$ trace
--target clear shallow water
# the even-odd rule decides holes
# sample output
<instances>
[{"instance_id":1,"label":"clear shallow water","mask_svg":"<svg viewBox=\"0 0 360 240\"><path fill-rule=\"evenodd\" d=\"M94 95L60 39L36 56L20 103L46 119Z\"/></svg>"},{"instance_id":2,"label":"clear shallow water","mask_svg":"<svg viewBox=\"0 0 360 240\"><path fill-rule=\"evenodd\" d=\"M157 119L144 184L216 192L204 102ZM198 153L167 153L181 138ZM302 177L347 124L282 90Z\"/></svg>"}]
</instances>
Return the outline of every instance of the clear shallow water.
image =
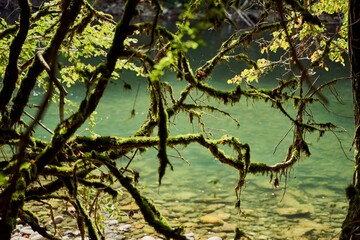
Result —
<instances>
[{"instance_id":1,"label":"clear shallow water","mask_svg":"<svg viewBox=\"0 0 360 240\"><path fill-rule=\"evenodd\" d=\"M269 181L269 176L247 176L246 188L242 191L242 209L255 211L252 224L245 226L240 223L245 219L252 219L243 215L238 216L234 204L236 200L234 189L237 183L238 175L237 171L214 160L207 150L195 144L183 149L178 149L188 163L178 158L172 157L171 161L174 166L174 172L168 169L160 189L157 184L158 176L157 171L158 163L155 150L143 155L137 156L131 166L141 173L140 183L144 191L162 207L168 211L181 205L190 207L200 216L206 214L204 206L216 203L223 204L222 209L233 216L228 222L237 224L246 231L266 235L271 237L280 235L272 230L282 231L290 227L295 229L300 225L297 220L279 217L276 209L291 206L301 208L305 206L296 204L310 204L313 209L310 215L305 218L315 220L320 218L320 223L328 227L329 231L322 236L326 239L338 231L346 212L346 200L344 194L344 189L351 181L353 166L352 162L346 158L338 140L340 139L345 152L351 158L352 154L349 150L352 139L352 111L350 85L344 83L339 86L339 92L344 94L345 106L331 103L329 107L340 116L327 112L317 105L313 110L316 118L334 122L338 125L348 130L348 133L336 133L336 136L330 132L320 139L316 133L308 137L312 154L310 158L305 158L297 164L290 172L286 186L286 193L283 200L283 193L285 186L285 178L281 179L280 187L276 190ZM270 107L269 103L248 101L244 99L243 103L233 107L229 106L227 110L240 121L240 128L232 120L215 113L205 117L206 126L212 127L211 131L216 138L226 134L238 136L242 142L250 143L252 161L259 161L271 164L283 160L292 136L284 137L291 126L278 111ZM147 113L146 97L139 96L136 102L137 115L130 119L130 113L134 99L134 92L124 92L121 86L114 86L99 107L97 118L101 120L94 129L98 134L128 136L135 132L137 127L144 121ZM188 132L198 132L200 127L196 124L190 125L186 116L180 116L171 120L175 123L169 127L173 134ZM127 99L129 107L125 110L121 107ZM169 154L177 157L177 152L169 150ZM257 228L259 220L266 222ZM119 161L125 166L127 160L123 159ZM226 84L214 83L223 87L228 88ZM279 226L270 226L281 222L285 221ZM141 91L145 91L145 86L141 86ZM253 234L255 239L260 235ZM199 224L194 216L195 223ZM339 205L333 203L344 203ZM171 218L171 214L166 215ZM201 229L201 225L196 226ZM296 199L295 203L291 202Z\"/></svg>"},{"instance_id":2,"label":"clear shallow water","mask_svg":"<svg viewBox=\"0 0 360 240\"><path fill-rule=\"evenodd\" d=\"M176 157L171 157L170 160L174 166L174 171L167 170L162 186L158 187L157 161L156 152L151 150L147 153L136 157L130 167L140 172L140 187L165 210L165 215L171 219L174 224L181 222L181 217L173 217L170 209L186 206L192 209L193 217L184 221L194 221L196 226L189 227L189 230L203 227L209 232L208 226L202 226L196 218L207 213L206 205L222 204L214 212L218 213L222 211L232 215L226 222L236 224L246 232L252 232L255 239L260 235L265 235L272 239L281 239L282 231L298 228L299 224L306 219L326 226L320 236L326 239L338 232L346 212L346 201L343 189L351 182L352 176L353 164L345 155L352 159L351 145L353 133L351 86L349 80L342 80L337 85L337 89L345 104L338 104L333 97L329 97L330 103L325 110L319 103L311 109L317 121L331 121L348 132L346 133L326 133L320 140L317 134L309 135L311 156L302 160L290 171L285 186L285 177L281 178L280 187L275 189L269 181L269 176L248 175L246 185L242 192L242 209L253 212L249 216L245 214L238 215L234 206L236 199L234 190L238 179L238 172L215 160L207 150L195 144L179 150L186 161ZM244 143L249 143L251 147L251 161L256 162L275 163L283 160L291 140L291 135L285 136L292 126L285 117L268 103L243 99L237 106L225 106L225 109L240 121L240 127L231 119L215 113L204 116L204 122L215 138L225 134L234 135ZM148 104L148 97L145 84L141 83L134 76L128 75L123 79L132 84L133 90L125 91L122 86L122 82L115 82L108 88L95 116L97 124L92 130L101 135L115 135L123 137L131 136L146 119ZM200 127L194 119L194 124L190 125L187 116L181 114L171 120L170 135L200 131ZM234 87L226 84L227 77L231 77L237 66L224 66L215 72L209 81L212 85L224 89L230 89ZM279 215L278 208L292 207L311 207L311 214L294 219ZM347 76L346 69L335 65L330 73L323 73L322 77L331 79ZM50 108L43 122L52 129L57 121L57 112ZM183 87L183 83L177 80L170 74L162 79L169 82L178 90ZM264 85L271 85L271 77L277 77L275 73L264 79ZM80 89L74 88L73 101L79 99ZM83 127L78 134L90 134L88 127ZM136 116L130 119L130 113L135 105ZM205 52L198 55L198 59L206 59ZM178 156L177 152L169 149L169 155ZM119 164L126 165L127 159L120 159ZM46 132L40 132L46 138L50 137ZM136 99L136 90L139 84L139 94ZM175 97L178 92L174 89ZM290 239L289 235L283 239ZM207 99L201 99L206 103Z\"/></svg>"}]
</instances>

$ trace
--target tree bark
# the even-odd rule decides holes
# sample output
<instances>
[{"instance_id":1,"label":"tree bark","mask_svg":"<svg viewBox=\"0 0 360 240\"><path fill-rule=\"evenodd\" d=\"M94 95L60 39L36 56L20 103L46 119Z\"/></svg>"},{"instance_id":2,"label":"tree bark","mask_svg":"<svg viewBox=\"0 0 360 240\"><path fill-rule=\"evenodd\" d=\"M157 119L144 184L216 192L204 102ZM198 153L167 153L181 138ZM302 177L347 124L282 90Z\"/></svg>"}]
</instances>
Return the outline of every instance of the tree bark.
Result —
<instances>
[{"instance_id":1,"label":"tree bark","mask_svg":"<svg viewBox=\"0 0 360 240\"><path fill-rule=\"evenodd\" d=\"M360 148L360 40L360 1L354 0L349 0L349 42L348 40L349 48L349 53L352 87L354 110L354 122L355 132L353 145L354 151L354 159L355 167L353 179L353 183L346 189L346 193L349 200L349 206L347 216L343 223L340 238L341 240L356 239L360 239L360 175L359 171L360 165L360 156L359 152Z\"/></svg>"}]
</instances>

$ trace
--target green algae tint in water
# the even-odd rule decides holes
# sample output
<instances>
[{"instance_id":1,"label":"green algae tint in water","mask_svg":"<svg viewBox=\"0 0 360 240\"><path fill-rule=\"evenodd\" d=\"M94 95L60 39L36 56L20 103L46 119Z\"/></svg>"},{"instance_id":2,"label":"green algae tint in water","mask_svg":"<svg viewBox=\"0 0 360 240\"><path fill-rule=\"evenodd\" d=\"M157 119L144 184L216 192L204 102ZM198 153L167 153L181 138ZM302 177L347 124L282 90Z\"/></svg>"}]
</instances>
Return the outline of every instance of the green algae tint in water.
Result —
<instances>
[{"instance_id":1,"label":"green algae tint in water","mask_svg":"<svg viewBox=\"0 0 360 240\"><path fill-rule=\"evenodd\" d=\"M217 235L229 240L234 237L233 230L237 226L254 239L329 239L337 237L347 209L344 188L351 182L353 168L351 146L353 131L351 84L349 80L342 80L335 86L343 101L340 105L331 94L328 98L330 102L325 108L320 104L316 104L309 109L317 122L332 122L347 132L327 132L319 139L318 134L306 135L312 155L308 158L304 158L289 171L286 179L282 176L279 188L274 188L269 176L255 175L247 175L246 185L241 194L241 214L234 207L236 202L235 189L239 176L236 170L215 160L207 150L196 144L177 149L184 159L180 159L177 151L169 149L170 160L174 167L174 172L168 169L160 187L158 185L158 161L155 149L136 157L130 167L140 172L140 188L151 197L174 226L182 225L186 232L194 232L197 239L205 239L210 236ZM222 107L240 122L240 127L231 119L216 113L205 114L203 119L208 133L217 139L225 134L237 136L242 143L249 143L251 148L251 161L273 164L284 159L292 137L288 132L291 127L290 122L268 103L243 99L238 105ZM145 84L132 75L123 75L123 79L132 85L132 91L124 91L122 82L114 82L107 90L97 110L95 132L100 135L116 135L122 137L132 136L146 119L149 99ZM193 123L189 125L189 117L182 114L170 120L169 135L198 132L202 130L195 117ZM215 71L208 83L222 89L230 89L234 87L225 83L234 73L236 66L224 66ZM321 77L328 80L348 76L347 69L334 65L330 73L324 72ZM184 83L175 79L173 75L167 75L161 80L170 82L173 86L175 95L184 87ZM51 128L57 120L57 109L48 111L44 123ZM274 73L261 80L264 86L271 86L271 81L283 73ZM192 97L206 104L221 104L196 95ZM119 165L126 166L128 159L119 159ZM90 134L85 127L80 130L79 134ZM207 59L204 55L198 54L193 59ZM75 93L72 100L81 99ZM292 105L288 104L287 108L291 113ZM131 118L131 113L134 108L135 116ZM231 150L227 149L227 153L231 154Z\"/></svg>"},{"instance_id":2,"label":"green algae tint in water","mask_svg":"<svg viewBox=\"0 0 360 240\"><path fill-rule=\"evenodd\" d=\"M248 175L245 188L243 189L241 207L243 212L239 215L234 207L236 200L234 189L238 179L237 171L215 160L207 150L195 144L179 150L184 160L180 159L177 152L169 149L170 160L174 166L174 171L168 170L160 187L158 187L158 163L155 150L138 156L130 166L140 172L140 186L158 205L172 224L185 226L185 230L193 232L201 239L211 236L212 231L230 239L234 233L227 228L238 226L255 239L266 236L270 239L330 239L338 234L347 209L347 204L344 193L345 186L351 182L353 166L350 149L353 133L351 86L347 79L337 83L337 89L345 104L339 104L333 96L329 97L330 103L326 111L320 103L310 109L316 121L333 122L341 129L348 132L328 132L321 138L316 134L307 136L312 155L308 158L304 158L289 171L287 179L280 177L280 186L275 189L268 176L256 176ZM225 134L237 136L243 143L249 143L251 147L251 161L256 162L275 163L283 160L291 140L291 134L285 136L292 126L288 120L268 103L243 99L237 106L227 106L226 110L239 120L240 128L234 121L219 114L213 113L204 116L206 130L215 137L220 137ZM135 99L136 91L125 92L119 84L109 88L98 110L97 119L101 119L94 130L103 136L115 134L124 137L132 135L146 118L148 104L145 84L140 84L139 96ZM201 131L196 119L191 126L187 116L181 115L171 120L170 135ZM227 90L232 87L226 84L226 72L216 72L209 83ZM164 79L174 85L174 92L182 88L182 83L167 75ZM220 217L220 224L206 224L204 217L210 216ZM331 79L346 75L346 70L339 67L338 76L331 75ZM135 100L136 115L132 118L129 117ZM133 89L137 88L136 78L129 77L129 81L134 81ZM120 159L120 164L125 165L128 160ZM344 151L350 159L346 159ZM289 103L288 109L293 108Z\"/></svg>"}]
</instances>

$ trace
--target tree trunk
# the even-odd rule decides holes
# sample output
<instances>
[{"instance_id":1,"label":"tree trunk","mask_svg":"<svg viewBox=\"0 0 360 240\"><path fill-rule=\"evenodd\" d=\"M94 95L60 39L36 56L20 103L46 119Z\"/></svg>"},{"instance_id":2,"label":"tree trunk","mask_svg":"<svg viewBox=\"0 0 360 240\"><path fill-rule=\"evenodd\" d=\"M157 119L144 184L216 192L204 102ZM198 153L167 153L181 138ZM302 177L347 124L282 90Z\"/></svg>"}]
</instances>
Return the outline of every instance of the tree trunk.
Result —
<instances>
[{"instance_id":1,"label":"tree trunk","mask_svg":"<svg viewBox=\"0 0 360 240\"><path fill-rule=\"evenodd\" d=\"M341 240L360 239L360 175L359 171L360 165L360 156L359 152L360 148L360 39L360 1L354 0L349 0L349 52L351 72L352 86L354 110L354 120L355 132L353 145L354 151L354 155L355 169L353 179L353 183L346 189L346 193L349 200L349 206L347 215L342 226L342 232L340 238Z\"/></svg>"}]
</instances>

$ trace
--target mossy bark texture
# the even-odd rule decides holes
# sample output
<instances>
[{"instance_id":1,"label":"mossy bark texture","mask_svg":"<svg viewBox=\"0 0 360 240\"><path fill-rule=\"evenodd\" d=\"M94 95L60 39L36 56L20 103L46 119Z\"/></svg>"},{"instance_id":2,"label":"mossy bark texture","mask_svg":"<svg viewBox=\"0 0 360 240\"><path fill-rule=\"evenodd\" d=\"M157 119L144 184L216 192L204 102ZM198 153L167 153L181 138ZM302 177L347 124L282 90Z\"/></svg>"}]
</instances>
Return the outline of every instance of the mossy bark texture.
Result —
<instances>
[{"instance_id":1,"label":"mossy bark texture","mask_svg":"<svg viewBox=\"0 0 360 240\"><path fill-rule=\"evenodd\" d=\"M346 190L347 196L349 200L349 206L347 216L343 223L340 239L343 240L353 239L352 240L360 239L360 166L360 153L359 155L360 147L360 41L359 43L360 35L360 1L353 0L349 0L349 51L351 67L352 90L353 94L354 114L354 120L355 132L353 144L354 152L355 172L354 170L353 182Z\"/></svg>"}]
</instances>

